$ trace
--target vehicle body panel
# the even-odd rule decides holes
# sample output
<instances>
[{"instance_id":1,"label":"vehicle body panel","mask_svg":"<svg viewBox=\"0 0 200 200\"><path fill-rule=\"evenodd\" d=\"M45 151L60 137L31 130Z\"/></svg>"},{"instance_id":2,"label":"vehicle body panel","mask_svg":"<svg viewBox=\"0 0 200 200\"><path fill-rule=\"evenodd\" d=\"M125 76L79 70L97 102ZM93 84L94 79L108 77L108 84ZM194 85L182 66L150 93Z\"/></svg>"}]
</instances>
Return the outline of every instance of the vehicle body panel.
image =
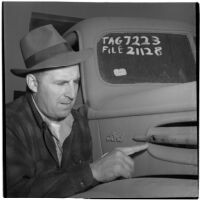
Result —
<instances>
[{"instance_id":1,"label":"vehicle body panel","mask_svg":"<svg viewBox=\"0 0 200 200\"><path fill-rule=\"evenodd\" d=\"M93 141L94 159L96 159L106 152L112 151L115 147L130 146L138 144L145 141L137 141L137 138L146 138L149 132L154 136L154 130L157 135L163 137L162 133L158 133L158 127L165 127L165 131L170 131L169 135L173 135L172 131L175 130L183 139L185 147L173 146L174 141L167 146L156 142L151 142L147 151L134 156L135 164L135 177L154 175L172 175L176 174L183 175L198 175L197 150L197 141L192 149L188 148L188 139L182 135L180 130L184 130L184 126L189 131L188 134L192 136L193 141L197 140L197 123L196 80L188 82L180 83L173 82L171 83L147 82L143 83L112 84L104 80L100 74L98 58L98 41L105 35L109 33L154 33L177 34L186 36L189 42L191 53L195 62L196 51L194 40L195 33L192 27L182 23L159 20L131 18L109 17L103 17L84 20L73 27L64 34L67 39L70 34L75 32L78 36L79 49L89 48L93 48L93 56L83 63L81 65L83 101L88 107L88 117ZM153 196L149 193L149 197L157 197ZM197 186L195 181L195 192ZM190 133L190 129L195 131ZM176 192L175 196L180 195ZM162 196L166 197L164 192ZM185 194L183 189L182 194ZM161 138L164 140L170 140Z\"/></svg>"}]
</instances>

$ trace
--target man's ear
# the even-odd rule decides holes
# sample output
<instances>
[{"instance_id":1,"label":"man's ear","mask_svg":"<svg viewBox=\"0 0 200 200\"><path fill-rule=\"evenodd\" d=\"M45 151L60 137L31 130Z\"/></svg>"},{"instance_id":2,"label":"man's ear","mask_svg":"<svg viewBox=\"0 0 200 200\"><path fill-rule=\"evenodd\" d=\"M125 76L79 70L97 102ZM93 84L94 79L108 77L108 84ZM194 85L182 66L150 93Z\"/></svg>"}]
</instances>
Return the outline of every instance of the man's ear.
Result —
<instances>
[{"instance_id":1,"label":"man's ear","mask_svg":"<svg viewBox=\"0 0 200 200\"><path fill-rule=\"evenodd\" d=\"M38 90L38 82L36 78L33 74L28 74L26 77L26 82L28 87L32 92L36 93Z\"/></svg>"}]
</instances>

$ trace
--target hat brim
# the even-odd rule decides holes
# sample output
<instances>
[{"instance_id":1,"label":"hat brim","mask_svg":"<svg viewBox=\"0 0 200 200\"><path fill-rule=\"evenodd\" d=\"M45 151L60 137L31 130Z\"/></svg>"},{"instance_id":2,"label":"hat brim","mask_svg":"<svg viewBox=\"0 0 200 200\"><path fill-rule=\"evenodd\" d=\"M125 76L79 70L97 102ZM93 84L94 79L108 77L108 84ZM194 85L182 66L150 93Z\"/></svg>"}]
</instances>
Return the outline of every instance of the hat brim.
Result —
<instances>
[{"instance_id":1,"label":"hat brim","mask_svg":"<svg viewBox=\"0 0 200 200\"><path fill-rule=\"evenodd\" d=\"M64 67L68 67L73 65L78 64L84 61L89 57L91 56L93 52L91 48L87 49L86 49L83 51L73 52L63 53L50 58L36 65L29 69L11 69L10 71L15 75L20 77L24 77L28 74L30 73L34 73L40 71L44 71L59 68Z\"/></svg>"}]
</instances>

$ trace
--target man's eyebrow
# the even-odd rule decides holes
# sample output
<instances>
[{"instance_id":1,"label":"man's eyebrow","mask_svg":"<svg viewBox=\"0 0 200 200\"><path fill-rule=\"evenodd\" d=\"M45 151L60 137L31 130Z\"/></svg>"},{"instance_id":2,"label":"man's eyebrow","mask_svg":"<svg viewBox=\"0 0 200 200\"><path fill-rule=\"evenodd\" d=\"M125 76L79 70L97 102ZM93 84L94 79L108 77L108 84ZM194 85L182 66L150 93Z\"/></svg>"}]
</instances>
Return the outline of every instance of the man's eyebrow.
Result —
<instances>
[{"instance_id":1,"label":"man's eyebrow","mask_svg":"<svg viewBox=\"0 0 200 200\"><path fill-rule=\"evenodd\" d=\"M66 83L70 82L70 80L66 80L65 79L61 80L54 80L54 82L59 83ZM80 81L80 77L73 80L75 82L79 82Z\"/></svg>"}]
</instances>

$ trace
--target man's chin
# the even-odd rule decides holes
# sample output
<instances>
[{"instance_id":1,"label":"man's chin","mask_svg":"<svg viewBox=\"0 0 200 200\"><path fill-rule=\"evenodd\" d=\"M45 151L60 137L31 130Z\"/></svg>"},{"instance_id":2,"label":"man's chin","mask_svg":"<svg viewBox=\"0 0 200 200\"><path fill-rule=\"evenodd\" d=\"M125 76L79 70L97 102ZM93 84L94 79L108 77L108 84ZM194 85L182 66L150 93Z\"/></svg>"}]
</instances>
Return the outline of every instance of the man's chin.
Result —
<instances>
[{"instance_id":1,"label":"man's chin","mask_svg":"<svg viewBox=\"0 0 200 200\"><path fill-rule=\"evenodd\" d=\"M71 109L69 110L68 111L64 113L59 115L58 118L58 120L63 120L68 117L71 112Z\"/></svg>"},{"instance_id":2,"label":"man's chin","mask_svg":"<svg viewBox=\"0 0 200 200\"><path fill-rule=\"evenodd\" d=\"M71 109L69 110L66 112L67 111L60 113L56 113L58 114L53 116L55 117L49 117L51 120L56 121L61 121L65 119L67 117L68 117L71 112Z\"/></svg>"}]
</instances>

